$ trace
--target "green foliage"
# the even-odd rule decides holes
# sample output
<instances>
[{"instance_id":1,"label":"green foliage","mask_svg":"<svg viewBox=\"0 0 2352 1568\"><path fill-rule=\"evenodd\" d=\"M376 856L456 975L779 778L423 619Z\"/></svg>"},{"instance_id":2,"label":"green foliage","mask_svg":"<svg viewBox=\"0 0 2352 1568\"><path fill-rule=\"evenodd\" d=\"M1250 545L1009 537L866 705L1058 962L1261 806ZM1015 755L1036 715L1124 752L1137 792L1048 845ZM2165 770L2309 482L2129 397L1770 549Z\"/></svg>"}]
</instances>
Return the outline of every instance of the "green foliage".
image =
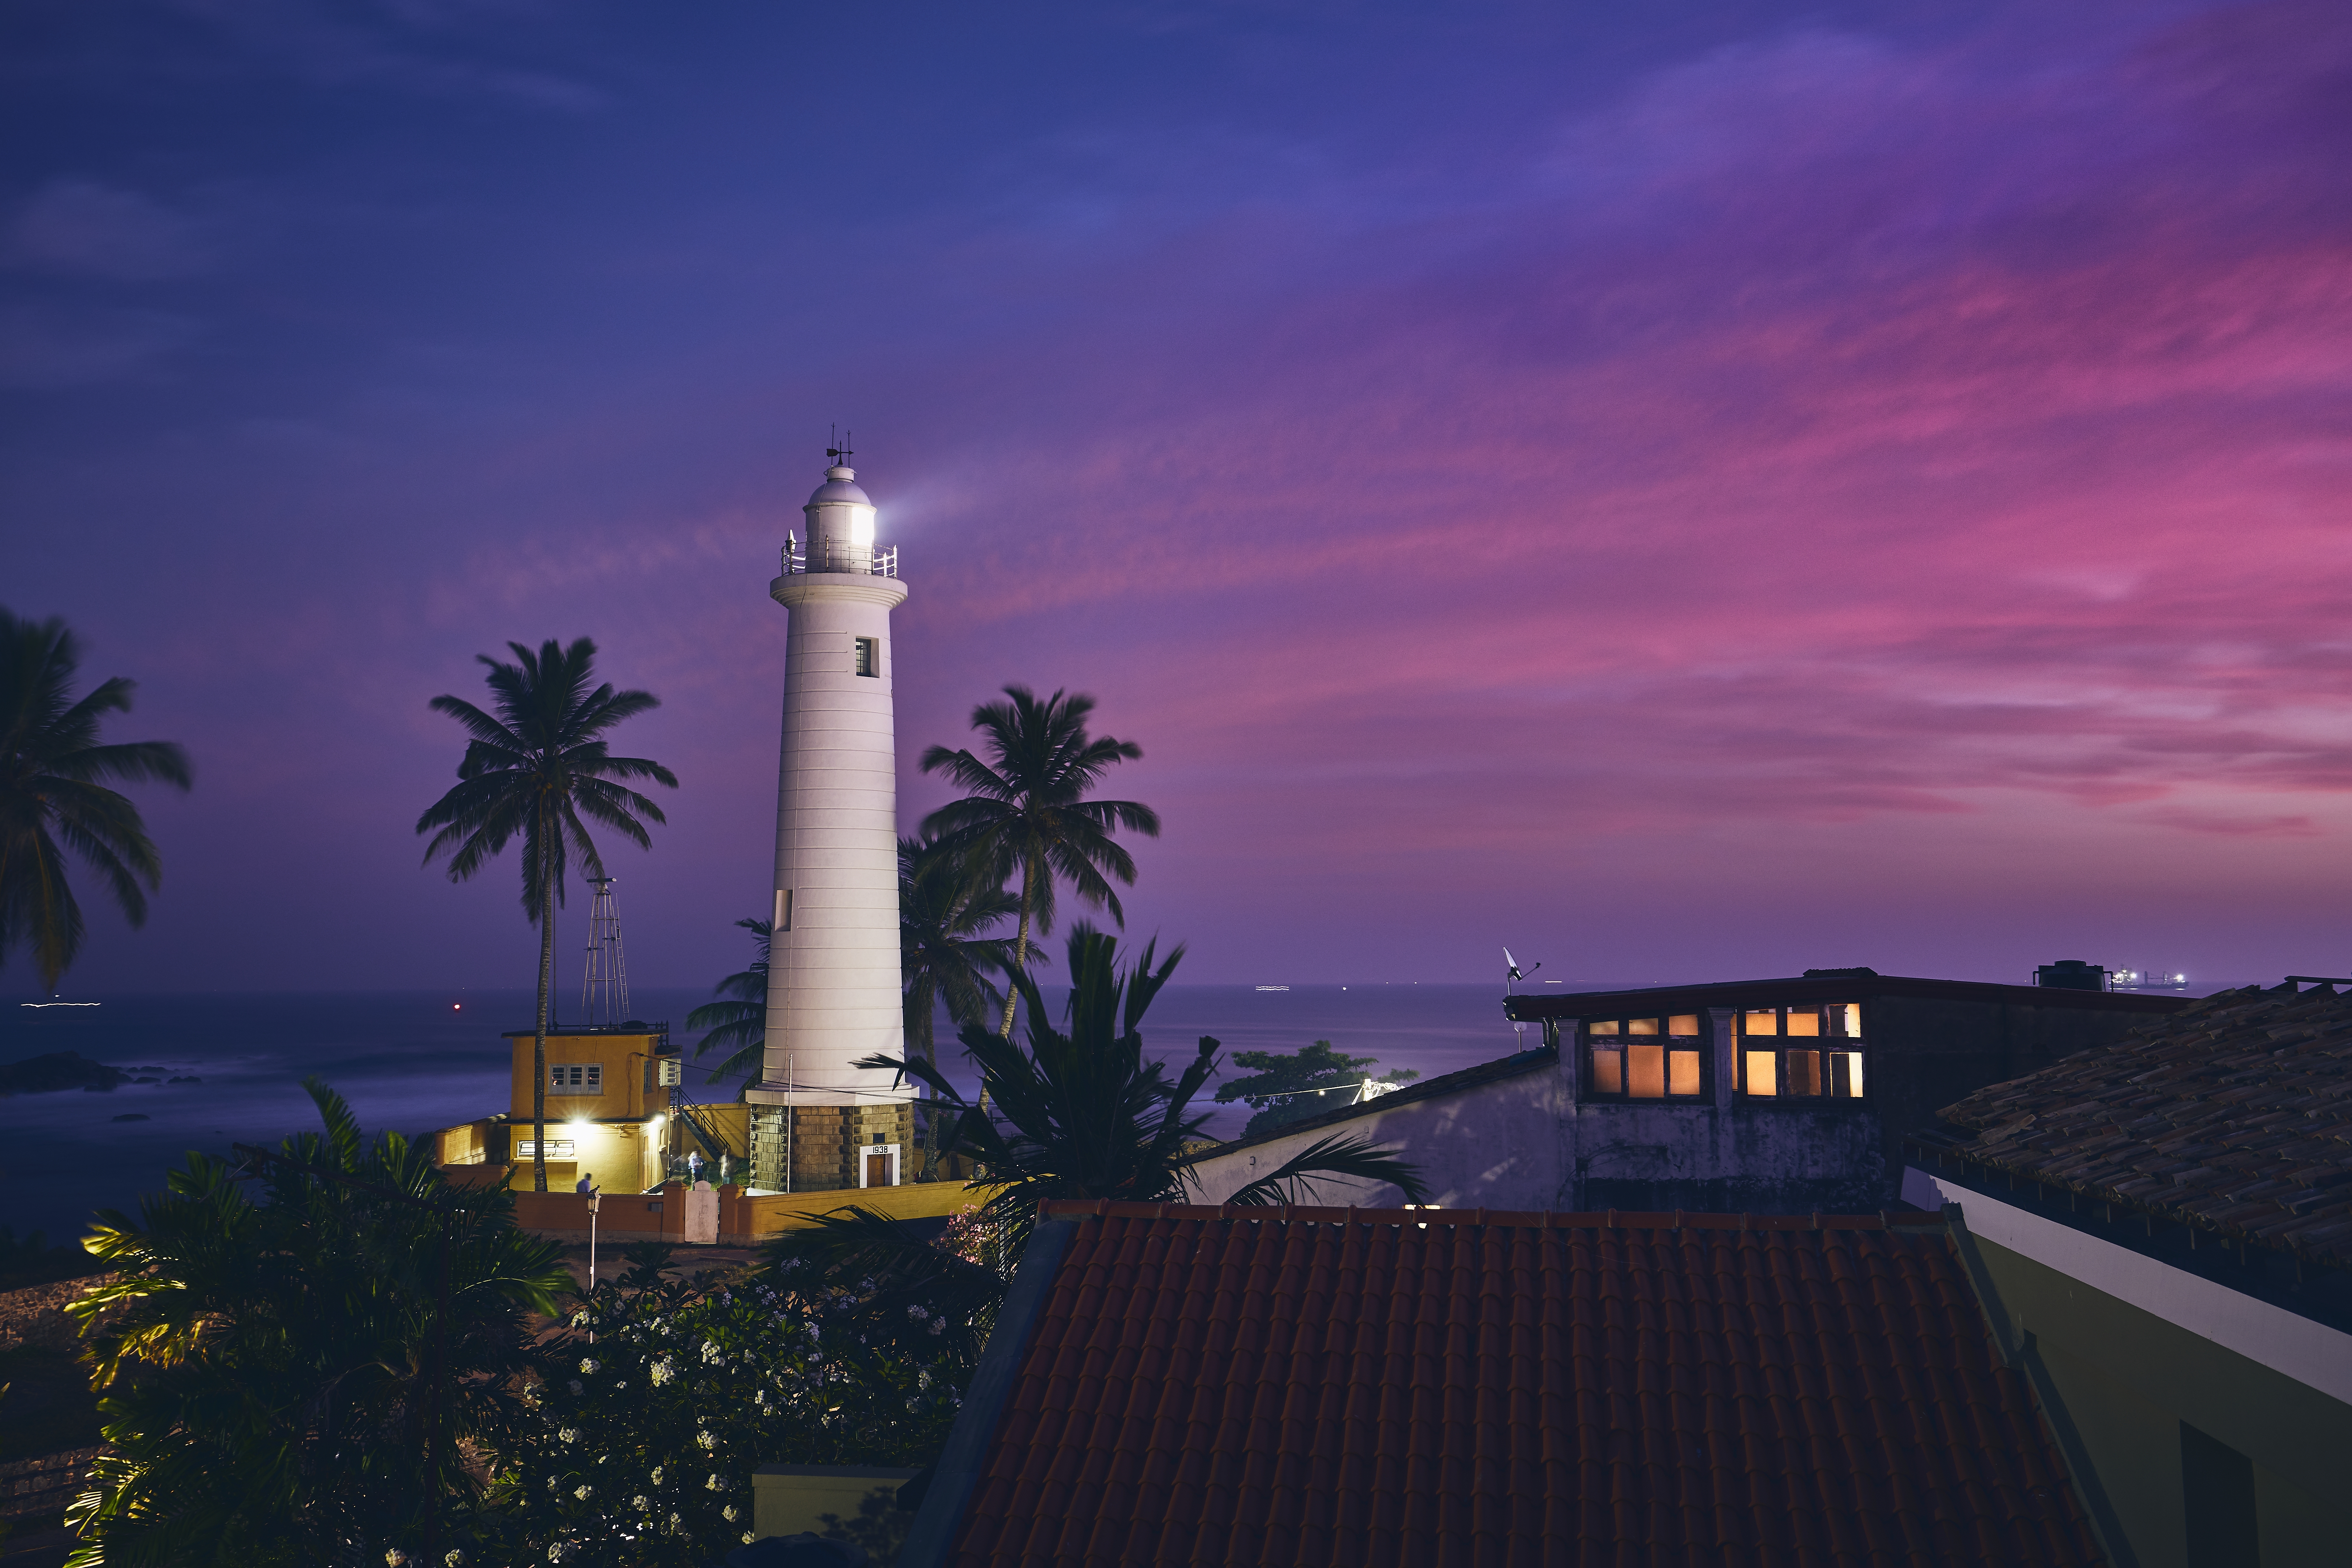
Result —
<instances>
[{"instance_id":1,"label":"green foliage","mask_svg":"<svg viewBox=\"0 0 2352 1568\"><path fill-rule=\"evenodd\" d=\"M118 1273L68 1308L80 1320L105 1436L112 1450L68 1515L82 1536L74 1568L255 1568L382 1561L388 1547L420 1550L428 1511L439 1506L446 1542L460 1536L478 1489L463 1465L460 1443L483 1450L506 1446L524 1424L515 1380L534 1364L529 1313L552 1310L570 1282L555 1247L515 1230L507 1191L448 1189L425 1148L391 1134L366 1145L346 1103L315 1079L307 1083L326 1131L289 1139L260 1174L194 1152L162 1194L142 1200L138 1222L106 1210L84 1246Z\"/></svg>"},{"instance_id":2,"label":"green foliage","mask_svg":"<svg viewBox=\"0 0 2352 1568\"><path fill-rule=\"evenodd\" d=\"M549 1374L528 1394L531 1418L520 1440L503 1452L497 1489L502 1562L551 1562L572 1568L700 1568L751 1539L752 1469L767 1463L920 1468L937 1454L951 1425L970 1364L944 1351L947 1336L919 1333L887 1354L863 1342L852 1325L865 1308L856 1291L796 1283L798 1266L705 1287L665 1279L598 1286L548 1349Z\"/></svg>"},{"instance_id":3,"label":"green foliage","mask_svg":"<svg viewBox=\"0 0 2352 1568\"><path fill-rule=\"evenodd\" d=\"M755 1071L761 1066L768 973L772 945L772 922L767 919L745 918L733 923L753 934L756 956L746 969L726 976L713 988L718 1000L692 1008L686 1020L688 1027L710 1031L695 1047L697 1059L716 1050L727 1053L707 1081Z\"/></svg>"},{"instance_id":4,"label":"green foliage","mask_svg":"<svg viewBox=\"0 0 2352 1568\"><path fill-rule=\"evenodd\" d=\"M953 1116L950 1149L986 1164L989 1184L1004 1184L982 1212L1005 1229L1008 1247L1016 1251L1043 1200L1080 1199L1156 1202L1181 1200L1196 1161L1186 1146L1198 1141L1210 1113L1192 1113L1191 1105L1215 1068L1218 1041L1205 1036L1176 1077L1144 1056L1140 1021L1184 954L1181 945L1155 966L1156 942L1147 942L1137 961L1121 973L1116 939L1080 924L1068 938L1067 961L1072 982L1066 1032L1053 1026L1034 982L1024 973L1011 978L1026 1010L1027 1046L968 1025L960 1038L982 1072L987 1107L972 1105L930 1063L877 1055L858 1065L896 1069L923 1084ZM1334 1175L1395 1184L1414 1202L1423 1195L1416 1167L1358 1138L1326 1139L1225 1200L1246 1205L1287 1202L1303 1177Z\"/></svg>"},{"instance_id":5,"label":"green foliage","mask_svg":"<svg viewBox=\"0 0 2352 1568\"><path fill-rule=\"evenodd\" d=\"M0 607L0 963L20 942L30 949L45 991L51 991L78 955L84 935L84 920L67 875L66 850L89 866L134 928L145 921L148 892L160 885L161 859L135 805L106 782L156 781L189 789L193 774L184 749L172 742L99 743L102 717L131 710L135 683L120 677L105 680L77 700L69 693L81 657L77 640L62 620L26 621Z\"/></svg>"},{"instance_id":6,"label":"green foliage","mask_svg":"<svg viewBox=\"0 0 2352 1568\"><path fill-rule=\"evenodd\" d=\"M1134 885L1133 858L1111 836L1119 827L1156 837L1161 825L1155 812L1138 802L1087 799L1111 765L1142 756L1140 746L1113 737L1090 737L1086 722L1095 705L1092 697L1057 692L1041 700L1028 687L1007 685L1004 701L980 704L971 717L993 765L969 751L930 746L920 760L924 773L940 772L967 794L927 816L921 829L993 886L1018 873L1019 889L1012 971L1025 970L1033 931L1050 931L1055 917L1056 882L1066 880L1083 902L1104 909L1123 927L1125 916L1109 879ZM998 1033L1009 1040L1013 1023L1013 997L1007 994Z\"/></svg>"},{"instance_id":7,"label":"green foliage","mask_svg":"<svg viewBox=\"0 0 2352 1568\"><path fill-rule=\"evenodd\" d=\"M1233 1053L1234 1065L1252 1069L1254 1076L1222 1084L1213 1098L1219 1104L1241 1100L1257 1110L1244 1129L1245 1137L1340 1108L1366 1080L1401 1084L1420 1076L1412 1069L1395 1069L1375 1080L1362 1070L1377 1064L1375 1057L1353 1058L1335 1050L1329 1040L1318 1040L1298 1052L1243 1051Z\"/></svg>"}]
</instances>

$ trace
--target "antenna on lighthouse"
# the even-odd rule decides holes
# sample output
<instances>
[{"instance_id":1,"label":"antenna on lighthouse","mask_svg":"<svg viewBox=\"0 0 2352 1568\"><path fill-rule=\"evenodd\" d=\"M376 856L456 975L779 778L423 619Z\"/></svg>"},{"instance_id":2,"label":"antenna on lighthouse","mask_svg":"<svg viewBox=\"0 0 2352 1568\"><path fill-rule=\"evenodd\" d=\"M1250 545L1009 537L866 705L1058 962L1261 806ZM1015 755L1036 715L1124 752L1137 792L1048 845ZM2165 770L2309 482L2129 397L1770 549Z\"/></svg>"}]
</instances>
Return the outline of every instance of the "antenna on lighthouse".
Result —
<instances>
[{"instance_id":1,"label":"antenna on lighthouse","mask_svg":"<svg viewBox=\"0 0 2352 1568\"><path fill-rule=\"evenodd\" d=\"M843 430L836 426L830 426L829 444L824 454L833 464L845 466L855 452L850 440L854 432Z\"/></svg>"},{"instance_id":2,"label":"antenna on lighthouse","mask_svg":"<svg viewBox=\"0 0 2352 1568\"><path fill-rule=\"evenodd\" d=\"M614 878L590 879L595 889L591 913L583 998L585 1027L615 1027L629 1019L630 1005Z\"/></svg>"}]
</instances>

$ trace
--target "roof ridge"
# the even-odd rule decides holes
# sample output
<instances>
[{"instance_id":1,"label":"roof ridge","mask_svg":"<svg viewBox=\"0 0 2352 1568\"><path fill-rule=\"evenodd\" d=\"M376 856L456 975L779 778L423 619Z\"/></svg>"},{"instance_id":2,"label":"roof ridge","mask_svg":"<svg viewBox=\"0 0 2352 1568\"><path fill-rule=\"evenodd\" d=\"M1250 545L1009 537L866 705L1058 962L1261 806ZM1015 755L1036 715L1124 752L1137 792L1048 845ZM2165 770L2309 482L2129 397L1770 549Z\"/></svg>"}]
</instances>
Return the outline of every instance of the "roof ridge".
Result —
<instances>
[{"instance_id":1,"label":"roof ridge","mask_svg":"<svg viewBox=\"0 0 2352 1568\"><path fill-rule=\"evenodd\" d=\"M1864 1214L1763 1215L1748 1213L1591 1211L1525 1211L1428 1205L1382 1209L1314 1205L1196 1205L1099 1200L1043 1200L1038 1210L1040 1219L1129 1218L1269 1221L1278 1223L1498 1226L1548 1229L1710 1229L1758 1231L1882 1230L1942 1228L1948 1223L1940 1213L1890 1211Z\"/></svg>"}]
</instances>

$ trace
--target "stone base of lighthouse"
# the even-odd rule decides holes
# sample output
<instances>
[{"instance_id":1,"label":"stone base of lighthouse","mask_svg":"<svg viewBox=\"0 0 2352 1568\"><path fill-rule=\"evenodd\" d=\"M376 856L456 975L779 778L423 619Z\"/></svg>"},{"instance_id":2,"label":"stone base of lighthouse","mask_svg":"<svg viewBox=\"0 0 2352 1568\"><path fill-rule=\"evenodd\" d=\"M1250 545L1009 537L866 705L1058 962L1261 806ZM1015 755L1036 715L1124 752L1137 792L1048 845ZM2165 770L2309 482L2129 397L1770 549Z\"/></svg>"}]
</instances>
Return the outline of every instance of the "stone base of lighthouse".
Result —
<instances>
[{"instance_id":1,"label":"stone base of lighthouse","mask_svg":"<svg viewBox=\"0 0 2352 1568\"><path fill-rule=\"evenodd\" d=\"M836 1105L809 1104L751 1105L750 1121L751 1186L768 1191L813 1192L894 1185L913 1180L922 1166L912 1101L893 1100Z\"/></svg>"}]
</instances>

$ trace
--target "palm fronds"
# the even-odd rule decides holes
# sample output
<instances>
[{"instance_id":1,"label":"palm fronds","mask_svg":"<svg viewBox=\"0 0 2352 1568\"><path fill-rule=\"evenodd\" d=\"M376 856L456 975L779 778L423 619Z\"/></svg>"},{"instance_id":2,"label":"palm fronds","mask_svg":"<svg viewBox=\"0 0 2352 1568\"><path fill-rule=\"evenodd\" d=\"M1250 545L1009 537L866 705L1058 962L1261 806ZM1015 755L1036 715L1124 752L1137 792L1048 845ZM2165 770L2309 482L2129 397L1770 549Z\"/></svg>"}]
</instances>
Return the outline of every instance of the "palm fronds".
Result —
<instances>
[{"instance_id":1,"label":"palm fronds","mask_svg":"<svg viewBox=\"0 0 2352 1568\"><path fill-rule=\"evenodd\" d=\"M45 990L51 990L78 955L86 933L84 918L67 875L68 855L86 863L134 928L148 913L147 894L160 886L162 859L134 804L107 783L161 782L188 790L194 776L184 748L170 742L100 743L103 716L131 710L135 683L110 678L76 700L69 692L81 656L78 641L61 620L28 621L0 608L0 963L20 943L29 947Z\"/></svg>"}]
</instances>

